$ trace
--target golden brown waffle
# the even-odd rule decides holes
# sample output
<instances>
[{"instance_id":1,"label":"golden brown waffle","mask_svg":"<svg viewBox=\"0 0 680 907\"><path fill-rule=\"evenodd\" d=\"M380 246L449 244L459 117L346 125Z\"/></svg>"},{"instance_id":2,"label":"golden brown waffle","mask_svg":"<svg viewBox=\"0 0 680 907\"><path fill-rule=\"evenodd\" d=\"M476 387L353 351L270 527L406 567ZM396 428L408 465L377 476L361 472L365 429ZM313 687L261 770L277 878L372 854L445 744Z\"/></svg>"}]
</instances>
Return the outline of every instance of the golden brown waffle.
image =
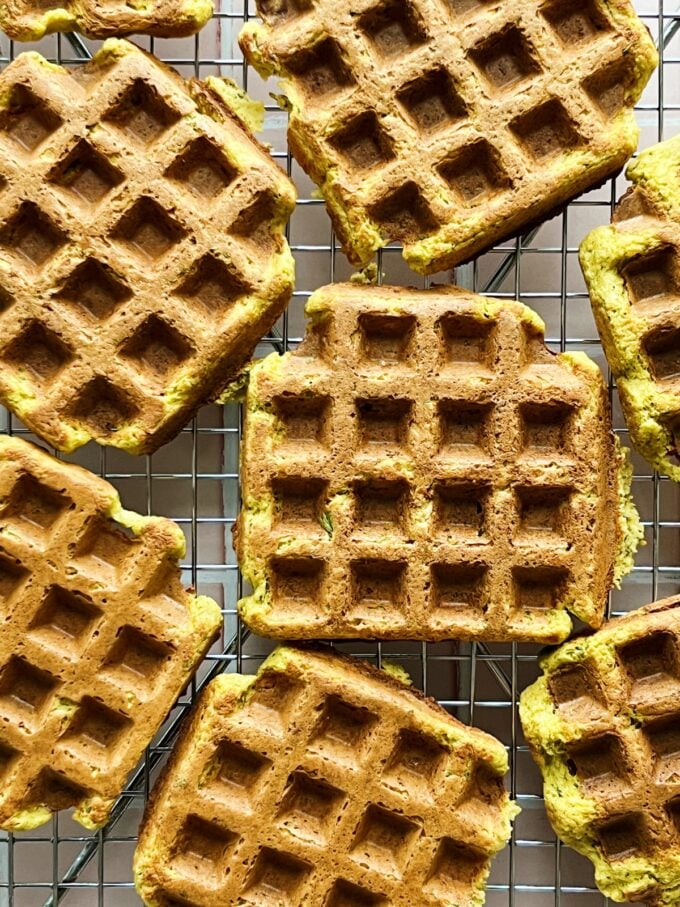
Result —
<instances>
[{"instance_id":1,"label":"golden brown waffle","mask_svg":"<svg viewBox=\"0 0 680 907\"><path fill-rule=\"evenodd\" d=\"M632 110L658 60L653 43L628 0L527 0L517 4L492 0L256 0L265 24L247 23L239 41L249 61L264 75L280 75L290 114L289 141L293 154L322 190L338 236L352 264L363 266L388 240L403 242L406 261L418 272L429 273L455 266L550 214L574 196L599 183L619 169L636 148L638 133Z\"/></svg>"},{"instance_id":2,"label":"golden brown waffle","mask_svg":"<svg viewBox=\"0 0 680 907\"><path fill-rule=\"evenodd\" d=\"M251 369L241 459L243 507L237 523L236 546L241 567L254 592L238 604L242 618L260 635L291 638L362 637L428 639L563 640L571 629L569 611L593 626L600 625L610 584L628 571L642 531L629 494L630 474L614 444L605 385L596 365L582 353L552 355L544 345L541 319L520 303L494 301L454 288L421 291L345 284L320 289L309 302L307 339L295 354L269 356Z\"/></svg>"},{"instance_id":3,"label":"golden brown waffle","mask_svg":"<svg viewBox=\"0 0 680 907\"><path fill-rule=\"evenodd\" d=\"M598 887L610 898L670 907L680 900L680 598L670 598L609 622L591 637L572 640L542 660L543 675L521 695L520 713L525 735L543 774L546 806L557 835L594 862Z\"/></svg>"},{"instance_id":4,"label":"golden brown waffle","mask_svg":"<svg viewBox=\"0 0 680 907\"><path fill-rule=\"evenodd\" d=\"M92 38L103 38L133 34L147 34L159 37L180 37L193 34L202 28L213 13L213 0L145 0L141 2L124 2L120 0L64 0L46 3L39 0L7 0L0 8L0 26L11 39L22 41L38 41L47 33L79 31Z\"/></svg>"},{"instance_id":5,"label":"golden brown waffle","mask_svg":"<svg viewBox=\"0 0 680 907\"><path fill-rule=\"evenodd\" d=\"M677 176L680 171L680 140L679 136L642 152L626 172L633 186L623 197L614 212L611 225L598 228L590 233L581 244L580 257L604 350L615 378L633 446L657 469L680 482L680 185Z\"/></svg>"},{"instance_id":6,"label":"golden brown waffle","mask_svg":"<svg viewBox=\"0 0 680 907\"><path fill-rule=\"evenodd\" d=\"M178 559L184 555L184 537L178 526L166 519L145 517L123 510L116 492L107 482L76 466L62 463L27 442L0 436L0 613L3 627L0 648L0 827L11 830L30 829L48 820L54 811L75 806L74 818L89 829L103 825L128 776L199 663L221 624L220 610L212 600L190 594L181 586Z\"/></svg>"},{"instance_id":7,"label":"golden brown waffle","mask_svg":"<svg viewBox=\"0 0 680 907\"><path fill-rule=\"evenodd\" d=\"M179 431L200 404L218 393L234 377L286 305L293 285L293 262L282 232L295 200L292 184L236 117L235 110L246 110L248 99L218 79L183 82L176 73L127 42L111 40L84 67L69 72L32 53L23 54L0 74L0 178L3 200L0 234L1 295L0 300L0 400L51 445L67 452L92 439L137 453L150 452Z\"/></svg>"},{"instance_id":8,"label":"golden brown waffle","mask_svg":"<svg viewBox=\"0 0 680 907\"><path fill-rule=\"evenodd\" d=\"M257 676L222 675L210 684L175 748L168 767L153 791L143 822L135 858L135 878L140 895L150 907L216 907L282 905L289 907L351 907L459 904L481 906L491 858L506 845L515 809L502 785L508 759L504 748L494 737L462 725L433 703L364 663L328 653L282 648L269 657Z\"/></svg>"}]
</instances>

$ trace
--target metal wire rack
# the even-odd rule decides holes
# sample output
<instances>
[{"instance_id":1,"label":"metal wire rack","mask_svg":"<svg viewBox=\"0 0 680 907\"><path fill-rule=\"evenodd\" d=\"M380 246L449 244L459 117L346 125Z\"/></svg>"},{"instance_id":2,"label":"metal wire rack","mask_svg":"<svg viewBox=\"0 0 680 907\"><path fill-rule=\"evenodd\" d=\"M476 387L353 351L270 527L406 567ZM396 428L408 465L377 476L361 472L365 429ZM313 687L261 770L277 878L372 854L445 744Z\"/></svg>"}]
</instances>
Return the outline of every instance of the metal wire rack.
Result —
<instances>
[{"instance_id":1,"label":"metal wire rack","mask_svg":"<svg viewBox=\"0 0 680 907\"><path fill-rule=\"evenodd\" d=\"M113 481L127 508L172 517L183 527L187 540L185 580L220 602L224 616L224 631L129 780L106 829L88 834L65 813L33 833L0 834L0 907L129 907L141 904L132 883L132 860L138 824L150 789L170 749L180 723L202 685L219 671L254 672L272 646L241 627L234 606L243 589L231 543L231 527L239 508L238 457L241 423L237 405L205 407L179 437L151 457L139 458L89 445L70 458ZM339 647L379 665L384 657L404 666L419 687L439 700L452 714L496 734L507 745L511 761L510 788L523 810L515 825L511 846L494 862L487 900L488 907L599 907L609 902L596 891L589 862L557 843L544 813L539 775L533 765L517 719L517 694L537 676L537 646L517 645L386 643L355 643ZM454 282L502 299L517 297L535 308L546 322L548 343L556 350L582 349L595 358L609 378L616 430L625 442L627 432L596 333L576 254L580 240L593 226L606 222L624 184L620 179L575 201L562 215L454 272L439 275L434 282ZM271 102L270 89L243 62L236 39L243 22L255 14L254 0L221 0L221 8L197 37L179 40L138 39L138 43L188 76L229 75L268 105L264 139L297 185L300 198L287 232L297 263L297 287L289 309L258 349L260 354L294 348L304 333L303 304L316 287L348 277L351 271L336 243L323 204L313 197L312 185L286 151L286 116ZM619 613L680 590L680 488L635 456L634 496L645 525L646 547L639 553L635 569L610 599L611 613ZM642 148L679 132L680 122L680 0L637 0L637 9L659 44L662 63L637 108ZM73 35L47 37L36 45L18 45L0 37L0 65L29 48L68 66L88 60L97 45ZM419 281L406 267L396 246L378 254L378 268L384 282L411 286ZM18 421L2 412L0 430L31 437Z\"/></svg>"}]
</instances>

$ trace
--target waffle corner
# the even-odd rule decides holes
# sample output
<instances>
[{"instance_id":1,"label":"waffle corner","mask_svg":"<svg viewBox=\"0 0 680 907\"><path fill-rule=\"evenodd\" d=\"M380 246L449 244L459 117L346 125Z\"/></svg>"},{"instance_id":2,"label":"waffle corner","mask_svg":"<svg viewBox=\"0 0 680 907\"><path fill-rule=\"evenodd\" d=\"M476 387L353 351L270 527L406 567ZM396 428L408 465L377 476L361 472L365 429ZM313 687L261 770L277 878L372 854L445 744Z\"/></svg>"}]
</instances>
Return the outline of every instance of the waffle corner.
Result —
<instances>
[{"instance_id":1,"label":"waffle corner","mask_svg":"<svg viewBox=\"0 0 680 907\"><path fill-rule=\"evenodd\" d=\"M10 831L27 830L44 823L58 810L75 807L74 818L90 830L104 825L128 775L217 634L222 613L214 601L183 590L177 559L184 554L184 536L177 525L163 518L145 517L122 509L117 493L108 483L77 466L61 463L40 449L20 439L3 437L0 441L0 609L4 617L3 644L0 656L0 715L3 721L3 738L0 744L0 826Z\"/></svg>"},{"instance_id":2,"label":"waffle corner","mask_svg":"<svg viewBox=\"0 0 680 907\"><path fill-rule=\"evenodd\" d=\"M680 481L680 244L680 192L674 182L674 175L680 166L680 136L646 149L629 167L627 173L632 186L620 201L610 225L596 228L581 243L580 256L605 354L616 379L633 446L657 469Z\"/></svg>"},{"instance_id":3,"label":"waffle corner","mask_svg":"<svg viewBox=\"0 0 680 907\"><path fill-rule=\"evenodd\" d=\"M670 598L610 621L591 636L572 640L542 659L543 675L521 694L520 713L524 734L543 776L546 807L555 831L564 842L594 862L596 882L603 894L617 901L642 901L656 907L673 907L680 891L680 762L678 754L680 719L676 709L680 690L680 598Z\"/></svg>"},{"instance_id":4,"label":"waffle corner","mask_svg":"<svg viewBox=\"0 0 680 907\"><path fill-rule=\"evenodd\" d=\"M455 900L481 906L492 857L506 845L517 808L509 799L501 781L508 768L506 749L491 736L460 724L432 702L358 660L316 651L280 648L268 658L256 676L223 675L210 683L185 727L168 766L154 790L143 821L135 861L135 882L145 904L162 907L175 901L197 907L221 901L236 903L239 896L257 902L266 893L292 905L411 904L410 891L422 891L423 905ZM196 791L188 803L187 790Z\"/></svg>"},{"instance_id":5,"label":"waffle corner","mask_svg":"<svg viewBox=\"0 0 680 907\"><path fill-rule=\"evenodd\" d=\"M241 617L256 633L283 638L351 637L562 641L571 630L570 612L596 628L602 622L608 590L630 569L643 532L630 493L631 471L612 434L605 384L597 366L583 354L552 354L545 348L541 319L520 303L495 301L456 289L410 290L334 284L315 293L309 301L306 339L296 354L272 355L253 366L248 387L241 459L243 501L234 536L239 563L254 592L239 603ZM493 438L503 438L509 449L495 449Z\"/></svg>"}]
</instances>

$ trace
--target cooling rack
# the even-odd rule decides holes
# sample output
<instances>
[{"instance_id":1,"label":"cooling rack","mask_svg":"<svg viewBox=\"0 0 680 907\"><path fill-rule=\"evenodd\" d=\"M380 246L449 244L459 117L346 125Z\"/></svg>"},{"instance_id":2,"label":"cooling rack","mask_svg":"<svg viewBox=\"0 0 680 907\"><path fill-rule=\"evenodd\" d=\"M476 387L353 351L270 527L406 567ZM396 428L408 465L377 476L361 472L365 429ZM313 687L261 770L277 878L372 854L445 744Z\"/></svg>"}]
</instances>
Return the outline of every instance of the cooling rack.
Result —
<instances>
[{"instance_id":1,"label":"cooling rack","mask_svg":"<svg viewBox=\"0 0 680 907\"><path fill-rule=\"evenodd\" d=\"M139 907L131 872L137 829L149 791L171 747L181 721L202 685L215 674L224 671L255 672L272 645L247 633L238 620L234 604L244 589L231 544L231 528L239 508L238 459L241 425L238 405L205 407L175 440L150 457L140 458L90 445L68 458L108 478L118 489L126 508L175 518L186 534L185 580L219 601L225 617L222 634L133 773L106 829L88 834L64 812L32 833L0 834L0 907ZM379 665L386 658L408 670L416 685L439 700L452 714L496 734L507 746L511 764L509 784L523 811L516 823L511 844L494 863L487 899L488 907L601 907L609 902L596 891L589 862L557 842L544 815L539 777L528 752L517 717L518 693L537 676L537 646L445 643L351 643L339 647ZM562 215L509 243L497 247L473 263L434 277L433 282L454 282L498 298L519 298L535 308L546 323L548 344L555 350L584 350L599 363L609 380L616 430L626 444L627 434L614 388L600 347L577 258L578 243L590 229L609 220L611 208L626 184L621 178L576 200ZM197 37L179 40L136 40L187 76L223 75L234 79L267 105L264 139L296 183L300 198L287 233L297 264L297 287L288 311L258 349L258 355L294 348L304 333L303 305L311 292L326 283L346 279L351 271L333 236L323 205L313 195L311 183L286 152L285 118L268 93L277 90L244 64L236 39L243 22L255 15L254 1L223 0L218 12ZM680 489L634 455L634 495L645 526L646 547L637 555L636 567L610 599L612 615L680 591ZM659 44L661 63L637 109L641 149L680 132L680 0L638 0L636 8ZM0 37L0 66L24 50L39 50L45 57L71 66L86 61L99 44L70 35L48 37L37 44L19 45ZM376 261L384 283L424 286L428 283L407 270L397 246L380 252ZM2 412L0 430L32 437L18 421Z\"/></svg>"}]
</instances>

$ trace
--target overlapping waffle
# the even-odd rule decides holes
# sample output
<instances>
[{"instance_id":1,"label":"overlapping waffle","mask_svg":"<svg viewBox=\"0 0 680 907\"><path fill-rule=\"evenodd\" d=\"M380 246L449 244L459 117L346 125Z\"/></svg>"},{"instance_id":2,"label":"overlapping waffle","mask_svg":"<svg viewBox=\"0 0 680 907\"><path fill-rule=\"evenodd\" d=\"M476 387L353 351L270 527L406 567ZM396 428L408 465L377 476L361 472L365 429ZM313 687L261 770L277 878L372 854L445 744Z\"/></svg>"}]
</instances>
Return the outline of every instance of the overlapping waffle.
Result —
<instances>
[{"instance_id":1,"label":"overlapping waffle","mask_svg":"<svg viewBox=\"0 0 680 907\"><path fill-rule=\"evenodd\" d=\"M159 37L179 37L191 35L200 30L213 13L212 0L149 0L139 2L88 0L64 0L46 3L35 0L7 0L0 7L0 27L12 39L22 41L38 41L47 33L78 31L92 38L103 38L133 34L147 34Z\"/></svg>"},{"instance_id":2,"label":"overlapping waffle","mask_svg":"<svg viewBox=\"0 0 680 907\"><path fill-rule=\"evenodd\" d=\"M657 469L680 482L680 182L680 140L680 136L645 150L629 167L627 174L633 185L618 203L610 225L594 229L581 244L580 257L604 350L615 378L633 446Z\"/></svg>"},{"instance_id":3,"label":"overlapping waffle","mask_svg":"<svg viewBox=\"0 0 680 907\"><path fill-rule=\"evenodd\" d=\"M152 451L178 431L200 404L220 391L236 374L284 308L292 288L293 262L282 232L295 200L292 184L236 116L248 106L247 98L219 79L183 82L175 72L127 42L110 40L85 67L69 71L50 64L34 52L21 55L0 74L0 180L3 200L0 240L1 295L0 300L0 399L39 435L60 450L71 450L92 438L137 453Z\"/></svg>"},{"instance_id":4,"label":"overlapping waffle","mask_svg":"<svg viewBox=\"0 0 680 907\"><path fill-rule=\"evenodd\" d=\"M631 111L657 62L655 47L628 0L537 0L512 4L495 0L256 0L264 24L247 23L239 41L248 59L264 75L281 75L290 113L289 140L293 154L322 190L340 242L353 265L365 265L377 249L394 239L404 244L405 260L416 270L427 274L457 265L548 214L618 170L636 148L638 131Z\"/></svg>"},{"instance_id":5,"label":"overlapping waffle","mask_svg":"<svg viewBox=\"0 0 680 907\"><path fill-rule=\"evenodd\" d=\"M135 882L145 903L154 907L225 907L237 904L325 907L412 906L443 904L481 905L491 858L507 843L515 809L502 785L508 758L499 740L461 724L432 702L366 664L328 653L281 648L267 659L257 676L222 675L210 684L175 748L165 773L154 789L142 826L135 858Z\"/></svg>"},{"instance_id":6,"label":"overlapping waffle","mask_svg":"<svg viewBox=\"0 0 680 907\"><path fill-rule=\"evenodd\" d=\"M183 590L177 561L184 554L184 536L170 520L140 516L122 509L116 491L105 481L76 466L62 463L25 441L0 437L0 611L3 629L0 644L0 827L11 830L30 829L46 821L55 810L76 806L74 817L89 829L103 825L129 774L217 633L221 620L217 604Z\"/></svg>"},{"instance_id":7,"label":"overlapping waffle","mask_svg":"<svg viewBox=\"0 0 680 907\"><path fill-rule=\"evenodd\" d=\"M612 435L605 385L597 366L582 353L552 355L544 345L541 319L520 303L494 301L454 288L423 291L346 284L318 290L307 306L311 320L303 346L294 354L272 355L253 366L248 389L241 459L242 505L235 536L239 564L254 592L238 604L242 618L257 634L288 638L355 637L431 639L452 638L559 641L572 629L569 611L593 626L600 625L610 584L628 571L642 531L629 494L630 473Z\"/></svg>"},{"instance_id":8,"label":"overlapping waffle","mask_svg":"<svg viewBox=\"0 0 680 907\"><path fill-rule=\"evenodd\" d=\"M642 901L651 905L677 905L680 894L680 598L670 598L609 622L591 637L573 639L542 660L543 675L521 695L520 713L525 735L544 776L546 807L556 832L565 842L592 860L601 892L616 900Z\"/></svg>"}]
</instances>

